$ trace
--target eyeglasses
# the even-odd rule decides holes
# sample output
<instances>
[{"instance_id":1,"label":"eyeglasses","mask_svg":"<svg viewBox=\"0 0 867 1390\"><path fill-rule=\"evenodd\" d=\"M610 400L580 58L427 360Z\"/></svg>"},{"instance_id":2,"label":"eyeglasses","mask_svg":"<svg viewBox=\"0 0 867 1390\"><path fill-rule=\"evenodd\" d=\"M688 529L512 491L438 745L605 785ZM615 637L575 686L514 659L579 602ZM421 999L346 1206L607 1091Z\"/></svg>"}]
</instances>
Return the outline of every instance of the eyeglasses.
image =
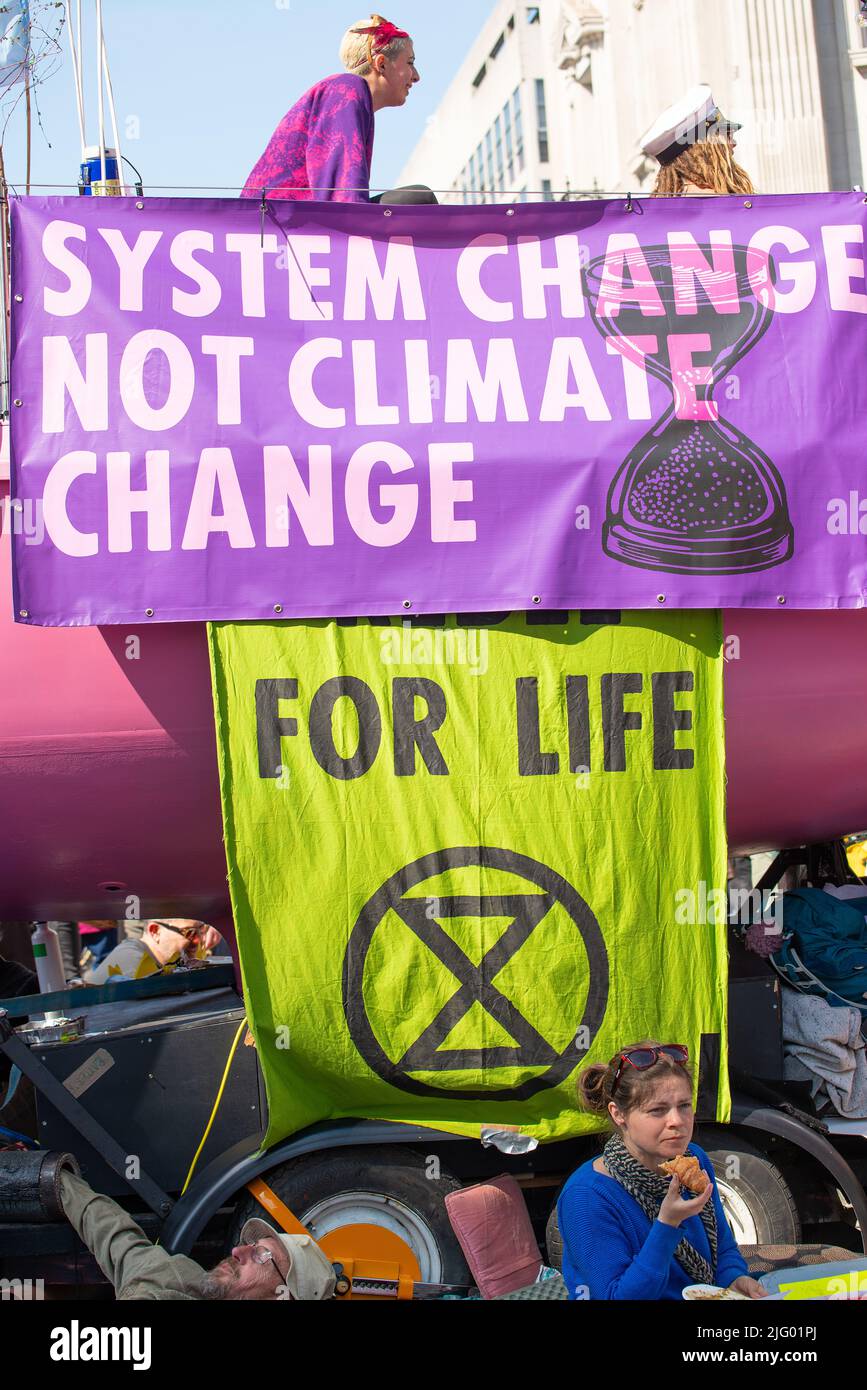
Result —
<instances>
[{"instance_id":1,"label":"eyeglasses","mask_svg":"<svg viewBox=\"0 0 867 1390\"><path fill-rule=\"evenodd\" d=\"M200 929L196 927L186 927L180 928L163 921L155 921L155 924L168 930L181 935L189 942L198 940Z\"/></svg>"},{"instance_id":2,"label":"eyeglasses","mask_svg":"<svg viewBox=\"0 0 867 1390\"><path fill-rule=\"evenodd\" d=\"M676 1043L651 1047L638 1047L627 1049L611 1061L610 1066L617 1062L617 1067L609 1095L613 1096L627 1064L638 1070L650 1069L663 1055L680 1064L685 1066L689 1059L688 1047Z\"/></svg>"},{"instance_id":3,"label":"eyeglasses","mask_svg":"<svg viewBox=\"0 0 867 1390\"><path fill-rule=\"evenodd\" d=\"M276 1264L276 1260L273 1252L266 1247L262 1246L257 1243L253 1245L251 1258L256 1265L263 1265L271 1261Z\"/></svg>"},{"instance_id":4,"label":"eyeglasses","mask_svg":"<svg viewBox=\"0 0 867 1390\"><path fill-rule=\"evenodd\" d=\"M254 1264L262 1266L272 1262L276 1271L280 1279L284 1280L284 1275L277 1262L276 1256L271 1250L257 1242L252 1247L251 1259Z\"/></svg>"}]
</instances>

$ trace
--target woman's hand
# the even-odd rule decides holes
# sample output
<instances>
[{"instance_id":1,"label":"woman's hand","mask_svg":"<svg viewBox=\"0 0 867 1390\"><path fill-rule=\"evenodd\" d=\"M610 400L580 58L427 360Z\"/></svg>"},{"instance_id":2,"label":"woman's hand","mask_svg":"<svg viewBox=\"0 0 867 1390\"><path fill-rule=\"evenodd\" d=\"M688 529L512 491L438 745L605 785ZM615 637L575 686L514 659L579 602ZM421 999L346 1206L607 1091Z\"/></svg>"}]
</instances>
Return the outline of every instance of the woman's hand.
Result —
<instances>
[{"instance_id":1,"label":"woman's hand","mask_svg":"<svg viewBox=\"0 0 867 1390\"><path fill-rule=\"evenodd\" d=\"M730 1289L743 1294L752 1299L759 1299L768 1297L768 1291L757 1281L749 1276L740 1276L728 1286Z\"/></svg>"},{"instance_id":2,"label":"woman's hand","mask_svg":"<svg viewBox=\"0 0 867 1390\"><path fill-rule=\"evenodd\" d=\"M677 1228L688 1218L699 1213L712 1197L712 1185L709 1181L705 1190L700 1196L688 1199L681 1196L681 1189L679 1179L673 1175L667 1192L659 1209L658 1220L664 1224Z\"/></svg>"}]
</instances>

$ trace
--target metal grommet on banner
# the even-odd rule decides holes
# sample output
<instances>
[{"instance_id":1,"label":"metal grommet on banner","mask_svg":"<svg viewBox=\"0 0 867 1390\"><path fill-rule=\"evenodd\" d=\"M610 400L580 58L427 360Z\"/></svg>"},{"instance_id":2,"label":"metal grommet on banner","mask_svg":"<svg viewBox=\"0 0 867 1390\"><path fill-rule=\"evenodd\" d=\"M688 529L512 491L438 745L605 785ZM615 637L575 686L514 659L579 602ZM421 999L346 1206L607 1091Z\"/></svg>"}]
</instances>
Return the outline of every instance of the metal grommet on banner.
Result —
<instances>
[{"instance_id":1,"label":"metal grommet on banner","mask_svg":"<svg viewBox=\"0 0 867 1390\"><path fill-rule=\"evenodd\" d=\"M787 601L785 596L779 595L777 598L777 603L782 606L786 604Z\"/></svg>"},{"instance_id":2,"label":"metal grommet on banner","mask_svg":"<svg viewBox=\"0 0 867 1390\"><path fill-rule=\"evenodd\" d=\"M666 594L657 594L657 603L662 604L666 602Z\"/></svg>"},{"instance_id":3,"label":"metal grommet on banner","mask_svg":"<svg viewBox=\"0 0 867 1390\"><path fill-rule=\"evenodd\" d=\"M515 208L508 208L506 211L506 215L511 217L515 215Z\"/></svg>"},{"instance_id":4,"label":"metal grommet on banner","mask_svg":"<svg viewBox=\"0 0 867 1390\"><path fill-rule=\"evenodd\" d=\"M392 211L389 209L384 209L382 214L386 217L390 217L392 215Z\"/></svg>"},{"instance_id":5,"label":"metal grommet on banner","mask_svg":"<svg viewBox=\"0 0 867 1390\"><path fill-rule=\"evenodd\" d=\"M260 206L260 247L264 248L264 231L265 217L267 209L266 198L267 189L263 187Z\"/></svg>"},{"instance_id":6,"label":"metal grommet on banner","mask_svg":"<svg viewBox=\"0 0 867 1390\"><path fill-rule=\"evenodd\" d=\"M154 612L153 608L147 608L145 611L145 616L150 617L154 616Z\"/></svg>"},{"instance_id":7,"label":"metal grommet on banner","mask_svg":"<svg viewBox=\"0 0 867 1390\"><path fill-rule=\"evenodd\" d=\"M533 596L532 601L533 605L539 605L542 601L541 596Z\"/></svg>"},{"instance_id":8,"label":"metal grommet on banner","mask_svg":"<svg viewBox=\"0 0 867 1390\"><path fill-rule=\"evenodd\" d=\"M23 295L19 293L15 293L14 298L16 303L23 303Z\"/></svg>"},{"instance_id":9,"label":"metal grommet on banner","mask_svg":"<svg viewBox=\"0 0 867 1390\"><path fill-rule=\"evenodd\" d=\"M138 210L143 210L144 205L142 201L137 201L135 205Z\"/></svg>"},{"instance_id":10,"label":"metal grommet on banner","mask_svg":"<svg viewBox=\"0 0 867 1390\"><path fill-rule=\"evenodd\" d=\"M15 399L14 402L15 407L23 407L23 399Z\"/></svg>"},{"instance_id":11,"label":"metal grommet on banner","mask_svg":"<svg viewBox=\"0 0 867 1390\"><path fill-rule=\"evenodd\" d=\"M283 611L283 606L280 604L274 604L274 612L277 614L281 614Z\"/></svg>"},{"instance_id":12,"label":"metal grommet on banner","mask_svg":"<svg viewBox=\"0 0 867 1390\"><path fill-rule=\"evenodd\" d=\"M749 199L744 202L744 207L748 209L752 207L752 203Z\"/></svg>"},{"instance_id":13,"label":"metal grommet on banner","mask_svg":"<svg viewBox=\"0 0 867 1390\"><path fill-rule=\"evenodd\" d=\"M29 618L29 610L25 609L22 609L18 611L21 618Z\"/></svg>"},{"instance_id":14,"label":"metal grommet on banner","mask_svg":"<svg viewBox=\"0 0 867 1390\"><path fill-rule=\"evenodd\" d=\"M408 609L412 607L412 601L408 600L404 600L403 605L404 609Z\"/></svg>"}]
</instances>

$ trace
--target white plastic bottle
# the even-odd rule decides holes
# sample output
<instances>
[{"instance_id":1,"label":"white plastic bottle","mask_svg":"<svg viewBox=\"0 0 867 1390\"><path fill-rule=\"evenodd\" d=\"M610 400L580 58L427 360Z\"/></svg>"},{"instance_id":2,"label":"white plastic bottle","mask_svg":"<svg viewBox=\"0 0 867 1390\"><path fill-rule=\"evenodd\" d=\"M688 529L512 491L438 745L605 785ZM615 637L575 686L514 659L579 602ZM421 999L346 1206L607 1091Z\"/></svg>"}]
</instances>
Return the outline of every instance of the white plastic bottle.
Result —
<instances>
[{"instance_id":1,"label":"white plastic bottle","mask_svg":"<svg viewBox=\"0 0 867 1390\"><path fill-rule=\"evenodd\" d=\"M59 937L46 921L37 922L36 930L31 937L31 941L40 991L44 994L66 989L66 982ZM49 1011L44 1014L45 1021L51 1021L63 1017L63 1011Z\"/></svg>"}]
</instances>

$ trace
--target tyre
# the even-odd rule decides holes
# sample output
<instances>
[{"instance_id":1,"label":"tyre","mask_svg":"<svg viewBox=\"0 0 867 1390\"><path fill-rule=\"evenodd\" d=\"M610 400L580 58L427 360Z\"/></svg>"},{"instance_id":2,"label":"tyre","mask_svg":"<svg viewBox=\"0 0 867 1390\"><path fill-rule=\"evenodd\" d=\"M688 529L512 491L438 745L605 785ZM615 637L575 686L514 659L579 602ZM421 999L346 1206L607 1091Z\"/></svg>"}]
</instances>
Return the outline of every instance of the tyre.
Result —
<instances>
[{"instance_id":1,"label":"tyre","mask_svg":"<svg viewBox=\"0 0 867 1390\"><path fill-rule=\"evenodd\" d=\"M461 1183L443 1169L429 1178L431 1158L403 1147L372 1147L331 1150L299 1157L260 1175L265 1182L323 1246L330 1258L372 1258L369 1227L377 1227L380 1234L376 1258L403 1258L400 1247L408 1247L419 1267L415 1278L426 1283L471 1284L471 1277L445 1208L444 1198L461 1187ZM230 1228L230 1246L237 1245L244 1222L254 1216L273 1222L267 1211L246 1191L235 1211Z\"/></svg>"},{"instance_id":2,"label":"tyre","mask_svg":"<svg viewBox=\"0 0 867 1390\"><path fill-rule=\"evenodd\" d=\"M697 1141L706 1151L714 1167L722 1206L738 1245L797 1244L801 1236L801 1224L793 1194L782 1172L766 1155L734 1133L726 1134L715 1132L703 1139L700 1134Z\"/></svg>"},{"instance_id":3,"label":"tyre","mask_svg":"<svg viewBox=\"0 0 867 1390\"><path fill-rule=\"evenodd\" d=\"M545 1241L548 1265L562 1272L563 1243L557 1220L557 1205L555 1199L546 1227Z\"/></svg>"}]
</instances>

